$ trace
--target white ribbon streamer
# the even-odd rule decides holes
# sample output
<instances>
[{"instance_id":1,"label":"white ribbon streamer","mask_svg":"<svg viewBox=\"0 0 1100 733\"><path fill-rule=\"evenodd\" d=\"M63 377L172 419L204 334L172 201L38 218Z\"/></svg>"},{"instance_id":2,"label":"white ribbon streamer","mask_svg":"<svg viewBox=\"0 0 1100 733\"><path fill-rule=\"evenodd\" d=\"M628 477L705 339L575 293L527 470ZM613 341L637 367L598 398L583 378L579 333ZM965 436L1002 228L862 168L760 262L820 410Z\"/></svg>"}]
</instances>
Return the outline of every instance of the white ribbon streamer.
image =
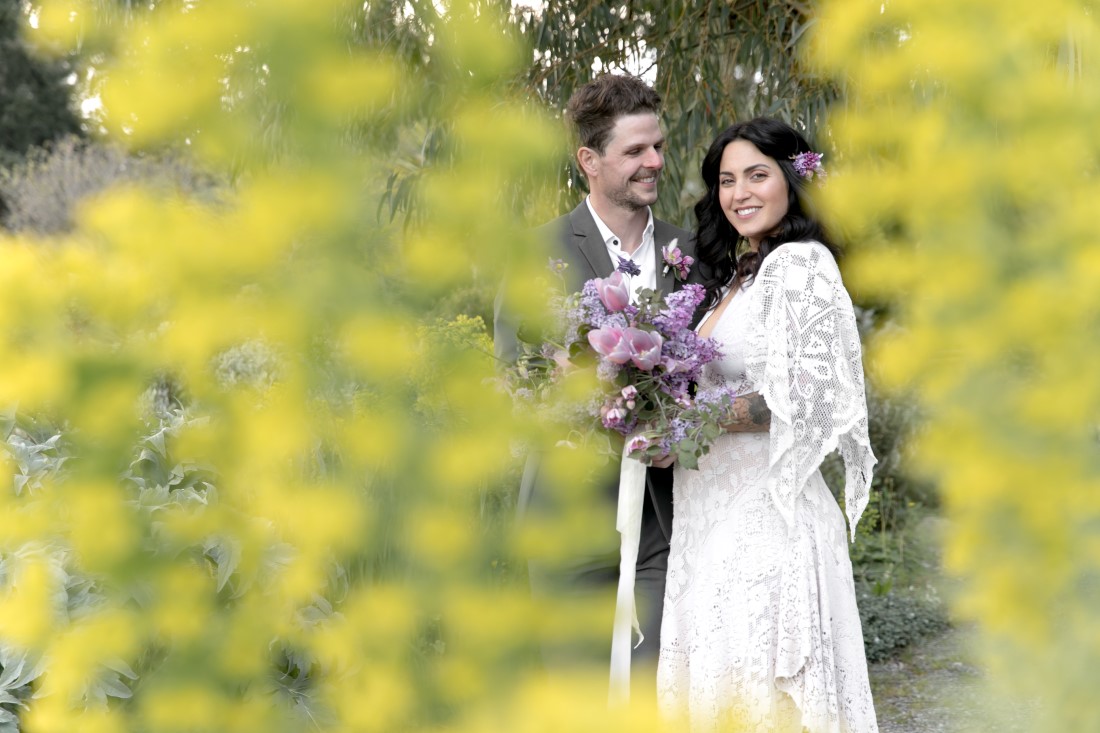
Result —
<instances>
[{"instance_id":1,"label":"white ribbon streamer","mask_svg":"<svg viewBox=\"0 0 1100 733\"><path fill-rule=\"evenodd\" d=\"M614 705L629 702L630 693L631 629L638 633L638 645L643 640L638 619L634 590L636 565L639 551L641 523L646 479L646 465L635 459L628 457L628 450L624 447L618 496L616 528L621 535L619 577L612 641L610 672L609 702Z\"/></svg>"}]
</instances>

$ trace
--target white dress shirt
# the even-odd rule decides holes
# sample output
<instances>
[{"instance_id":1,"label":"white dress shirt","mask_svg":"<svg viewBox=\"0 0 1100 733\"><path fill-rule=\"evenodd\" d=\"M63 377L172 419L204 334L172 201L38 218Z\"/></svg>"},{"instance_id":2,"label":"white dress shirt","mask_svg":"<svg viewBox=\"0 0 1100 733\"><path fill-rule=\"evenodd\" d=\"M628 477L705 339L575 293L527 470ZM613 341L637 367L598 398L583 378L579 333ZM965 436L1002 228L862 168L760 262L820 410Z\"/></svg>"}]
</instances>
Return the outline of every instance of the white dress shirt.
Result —
<instances>
[{"instance_id":1,"label":"white dress shirt","mask_svg":"<svg viewBox=\"0 0 1100 733\"><path fill-rule=\"evenodd\" d=\"M621 258L631 260L640 268L640 274L635 276L625 275L630 290L632 303L637 302L637 291L644 288L657 289L657 273L654 236L654 221L652 212L647 206L648 218L640 246L628 256L622 249L620 238L606 225L593 208L589 197L586 201L590 212L603 238L613 268L617 268Z\"/></svg>"}]
</instances>

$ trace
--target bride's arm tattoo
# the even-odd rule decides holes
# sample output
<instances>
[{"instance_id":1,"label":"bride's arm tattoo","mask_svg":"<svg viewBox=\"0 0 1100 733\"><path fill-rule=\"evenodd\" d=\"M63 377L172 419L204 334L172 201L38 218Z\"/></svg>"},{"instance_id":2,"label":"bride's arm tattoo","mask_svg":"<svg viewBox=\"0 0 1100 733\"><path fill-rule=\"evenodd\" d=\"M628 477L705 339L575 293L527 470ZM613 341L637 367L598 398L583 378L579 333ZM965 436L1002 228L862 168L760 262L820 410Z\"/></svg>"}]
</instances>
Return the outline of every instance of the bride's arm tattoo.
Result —
<instances>
[{"instance_id":1,"label":"bride's arm tattoo","mask_svg":"<svg viewBox=\"0 0 1100 733\"><path fill-rule=\"evenodd\" d=\"M734 398L729 419L722 425L728 432L767 432L770 427L771 413L762 395L758 393L752 393Z\"/></svg>"}]
</instances>

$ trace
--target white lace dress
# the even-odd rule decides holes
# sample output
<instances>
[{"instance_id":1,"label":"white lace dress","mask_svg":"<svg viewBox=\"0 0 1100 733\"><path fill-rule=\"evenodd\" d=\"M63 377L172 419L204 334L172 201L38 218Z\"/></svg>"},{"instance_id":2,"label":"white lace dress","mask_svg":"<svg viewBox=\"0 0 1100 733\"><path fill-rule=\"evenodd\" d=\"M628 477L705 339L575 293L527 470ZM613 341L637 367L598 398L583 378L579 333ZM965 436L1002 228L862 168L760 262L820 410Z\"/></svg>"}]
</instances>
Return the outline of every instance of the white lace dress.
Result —
<instances>
[{"instance_id":1,"label":"white lace dress","mask_svg":"<svg viewBox=\"0 0 1100 733\"><path fill-rule=\"evenodd\" d=\"M874 459L869 446L862 362L852 307L831 254L818 242L784 244L766 259L753 285L737 292L710 335L722 344L723 359L708 366L707 381L724 380L763 394L772 412L770 433L724 433L695 470L675 469L675 511L662 624L658 687L662 710L671 717L689 717L692 731L782 731L828 733L877 731L848 551L845 518L817 469L825 455L839 448L846 464L846 504L852 528L866 504Z\"/></svg>"}]
</instances>

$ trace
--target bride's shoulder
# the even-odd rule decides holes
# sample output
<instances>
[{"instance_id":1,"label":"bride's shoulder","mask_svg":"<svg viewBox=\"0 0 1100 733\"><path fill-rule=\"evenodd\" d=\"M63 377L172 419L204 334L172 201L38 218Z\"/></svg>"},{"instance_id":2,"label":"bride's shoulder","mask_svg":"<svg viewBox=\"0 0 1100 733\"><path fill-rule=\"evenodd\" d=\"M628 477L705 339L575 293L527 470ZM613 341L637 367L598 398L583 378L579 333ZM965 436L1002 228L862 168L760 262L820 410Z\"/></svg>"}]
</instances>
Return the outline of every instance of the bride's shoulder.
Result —
<instances>
[{"instance_id":1,"label":"bride's shoulder","mask_svg":"<svg viewBox=\"0 0 1100 733\"><path fill-rule=\"evenodd\" d=\"M774 251L776 254L785 253L787 257L812 255L819 257L823 255L827 256L828 260L833 260L833 253L822 243L815 240L806 240L804 241L798 241L788 242L780 246Z\"/></svg>"},{"instance_id":2,"label":"bride's shoulder","mask_svg":"<svg viewBox=\"0 0 1100 733\"><path fill-rule=\"evenodd\" d=\"M831 269L836 269L836 263L832 253L824 244L815 240L788 242L778 246L767 256L761 266L761 272L767 271L774 272L783 271L793 266L816 269L821 266Z\"/></svg>"},{"instance_id":3,"label":"bride's shoulder","mask_svg":"<svg viewBox=\"0 0 1100 733\"><path fill-rule=\"evenodd\" d=\"M764 282L772 282L784 288L805 291L818 287L841 286L842 280L839 268L833 254L828 247L817 241L787 242L772 251L765 259L757 276L757 280Z\"/></svg>"}]
</instances>

